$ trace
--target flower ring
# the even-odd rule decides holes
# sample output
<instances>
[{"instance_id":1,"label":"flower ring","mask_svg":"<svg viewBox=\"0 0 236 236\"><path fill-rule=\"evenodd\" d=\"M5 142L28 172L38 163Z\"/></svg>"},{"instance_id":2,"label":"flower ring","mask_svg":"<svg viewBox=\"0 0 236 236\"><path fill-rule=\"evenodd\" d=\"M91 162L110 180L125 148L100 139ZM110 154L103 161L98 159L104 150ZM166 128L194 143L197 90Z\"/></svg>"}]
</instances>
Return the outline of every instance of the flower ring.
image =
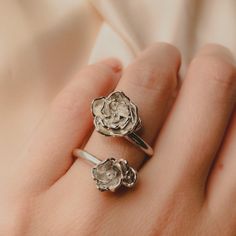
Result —
<instances>
[{"instance_id":1,"label":"flower ring","mask_svg":"<svg viewBox=\"0 0 236 236\"><path fill-rule=\"evenodd\" d=\"M95 180L97 188L101 191L110 191L115 192L119 187L124 186L130 188L134 186L136 182L137 178L137 173L133 168L129 166L127 161L122 159L109 158L103 161L99 159L87 152L83 150L79 149L75 149L73 153L74 153L74 156L83 158L95 165L96 166L92 168L92 175L94 180Z\"/></svg>"},{"instance_id":2,"label":"flower ring","mask_svg":"<svg viewBox=\"0 0 236 236\"><path fill-rule=\"evenodd\" d=\"M94 124L97 131L102 134L106 136L120 137L124 137L139 147L147 154L152 157L153 151L151 147L134 132L141 128L141 119L139 118L137 106L122 92L116 91L105 97L100 97L93 100L92 105L92 113L94 117Z\"/></svg>"}]
</instances>

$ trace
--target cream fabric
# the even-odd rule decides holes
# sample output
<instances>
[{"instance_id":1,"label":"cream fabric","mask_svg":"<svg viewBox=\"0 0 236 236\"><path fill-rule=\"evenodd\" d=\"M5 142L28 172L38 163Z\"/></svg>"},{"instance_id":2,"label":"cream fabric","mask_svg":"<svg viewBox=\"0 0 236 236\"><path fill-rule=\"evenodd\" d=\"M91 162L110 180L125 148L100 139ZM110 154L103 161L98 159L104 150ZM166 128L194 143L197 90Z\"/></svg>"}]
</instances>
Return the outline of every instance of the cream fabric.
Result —
<instances>
[{"instance_id":1,"label":"cream fabric","mask_svg":"<svg viewBox=\"0 0 236 236\"><path fill-rule=\"evenodd\" d=\"M192 56L199 47L208 42L220 43L230 48L236 55L236 0L121 0L42 0L38 1L26 0L0 0L0 144L0 157L12 161L21 150L50 102L58 92L76 73L82 65L93 62L105 57L116 56L122 59L125 65L132 61L138 52L150 44L157 41L166 41L174 44L181 50L183 57L183 73Z\"/></svg>"}]
</instances>

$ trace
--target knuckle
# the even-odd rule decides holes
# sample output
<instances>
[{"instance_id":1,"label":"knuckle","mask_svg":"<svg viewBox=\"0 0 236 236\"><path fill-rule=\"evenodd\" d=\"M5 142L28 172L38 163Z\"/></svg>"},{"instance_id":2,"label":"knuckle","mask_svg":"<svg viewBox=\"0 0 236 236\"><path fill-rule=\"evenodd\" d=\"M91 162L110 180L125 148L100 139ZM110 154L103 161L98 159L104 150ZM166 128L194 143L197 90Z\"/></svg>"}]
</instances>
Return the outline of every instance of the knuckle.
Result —
<instances>
[{"instance_id":1,"label":"knuckle","mask_svg":"<svg viewBox=\"0 0 236 236\"><path fill-rule=\"evenodd\" d=\"M227 54L231 54L229 49L222 45L217 43L208 43L204 45L203 45L200 50L206 52L204 53L221 52L224 54L227 53Z\"/></svg>"},{"instance_id":2,"label":"knuckle","mask_svg":"<svg viewBox=\"0 0 236 236\"><path fill-rule=\"evenodd\" d=\"M78 77L81 78L85 78L93 80L93 79L108 80L114 77L114 73L112 69L108 66L104 65L101 63L100 64L88 65L82 68L78 74Z\"/></svg>"},{"instance_id":3,"label":"knuckle","mask_svg":"<svg viewBox=\"0 0 236 236\"><path fill-rule=\"evenodd\" d=\"M207 79L211 80L221 86L228 88L236 88L236 70L233 64L222 58L214 56L209 56L203 55L205 56L198 56L194 58L190 65L190 71L194 73L198 71L199 76L203 77L203 79Z\"/></svg>"},{"instance_id":4,"label":"knuckle","mask_svg":"<svg viewBox=\"0 0 236 236\"><path fill-rule=\"evenodd\" d=\"M197 56L199 57L203 56L210 57L214 57L219 59L223 61L229 61L227 62L231 63L235 60L233 60L233 55L230 50L230 49L222 45L214 43L207 43L209 44L205 44L200 50Z\"/></svg>"},{"instance_id":5,"label":"knuckle","mask_svg":"<svg viewBox=\"0 0 236 236\"><path fill-rule=\"evenodd\" d=\"M159 42L150 46L143 52L140 55L135 62L128 66L125 72L125 77L127 76L129 82L144 88L148 90L157 90L161 92L174 91L177 85L177 72L179 67L180 61L180 54L177 48L170 44L166 43Z\"/></svg>"},{"instance_id":6,"label":"knuckle","mask_svg":"<svg viewBox=\"0 0 236 236\"><path fill-rule=\"evenodd\" d=\"M133 64L127 68L126 75L129 79L130 82L140 87L142 87L148 90L156 90L165 92L169 91L173 91L176 87L177 83L177 77L176 72L172 69L161 67L156 68L153 64L145 63L144 64L142 60L138 61L137 61Z\"/></svg>"},{"instance_id":7,"label":"knuckle","mask_svg":"<svg viewBox=\"0 0 236 236\"><path fill-rule=\"evenodd\" d=\"M180 53L178 49L173 45L169 43L165 42L160 42L156 43L153 43L153 44L149 46L147 50L155 50L169 52L172 54L174 54L175 57L176 55L176 58L180 58Z\"/></svg>"}]
</instances>

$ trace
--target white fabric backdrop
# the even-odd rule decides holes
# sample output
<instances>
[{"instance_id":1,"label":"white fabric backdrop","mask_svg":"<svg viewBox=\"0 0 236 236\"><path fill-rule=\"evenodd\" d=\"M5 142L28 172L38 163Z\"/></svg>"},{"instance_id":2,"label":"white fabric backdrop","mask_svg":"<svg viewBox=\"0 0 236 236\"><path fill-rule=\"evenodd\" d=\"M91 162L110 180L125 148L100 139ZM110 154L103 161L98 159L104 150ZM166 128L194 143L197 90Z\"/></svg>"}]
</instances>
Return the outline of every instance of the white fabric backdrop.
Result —
<instances>
[{"instance_id":1,"label":"white fabric backdrop","mask_svg":"<svg viewBox=\"0 0 236 236\"><path fill-rule=\"evenodd\" d=\"M122 59L125 65L131 61L137 53L151 43L158 41L165 41L175 44L183 54L183 73L192 56L199 47L208 42L220 43L230 48L236 56L236 0L230 0L116 0L42 0L38 1L26 0L0 0L0 158L10 161L19 153L50 102L58 92L76 73L82 65L93 62L108 56L116 56Z\"/></svg>"}]
</instances>

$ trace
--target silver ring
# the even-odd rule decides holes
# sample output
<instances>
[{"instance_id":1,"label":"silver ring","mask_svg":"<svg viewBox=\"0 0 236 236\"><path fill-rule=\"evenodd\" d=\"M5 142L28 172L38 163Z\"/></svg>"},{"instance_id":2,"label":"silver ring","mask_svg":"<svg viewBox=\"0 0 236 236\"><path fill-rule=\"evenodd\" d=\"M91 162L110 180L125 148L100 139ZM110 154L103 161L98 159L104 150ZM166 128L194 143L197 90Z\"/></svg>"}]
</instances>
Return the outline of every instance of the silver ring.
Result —
<instances>
[{"instance_id":1,"label":"silver ring","mask_svg":"<svg viewBox=\"0 0 236 236\"><path fill-rule=\"evenodd\" d=\"M92 105L92 113L94 117L94 121L95 129L100 133L106 136L119 137L124 137L132 143L136 145L148 155L151 156L153 155L153 150L142 138L138 136L135 132L141 128L141 120L138 114L138 108L124 93L119 91L115 91L106 97L100 97L93 100Z\"/></svg>"},{"instance_id":2,"label":"silver ring","mask_svg":"<svg viewBox=\"0 0 236 236\"><path fill-rule=\"evenodd\" d=\"M105 160L101 160L86 151L80 149L76 149L72 152L75 157L82 158L86 160L95 165L92 169L92 175L94 180L95 180L97 188L101 191L110 191L115 192L119 187L124 186L130 188L134 186L137 180L137 171L133 169L133 168L129 166L127 161L122 159L109 158Z\"/></svg>"}]
</instances>

